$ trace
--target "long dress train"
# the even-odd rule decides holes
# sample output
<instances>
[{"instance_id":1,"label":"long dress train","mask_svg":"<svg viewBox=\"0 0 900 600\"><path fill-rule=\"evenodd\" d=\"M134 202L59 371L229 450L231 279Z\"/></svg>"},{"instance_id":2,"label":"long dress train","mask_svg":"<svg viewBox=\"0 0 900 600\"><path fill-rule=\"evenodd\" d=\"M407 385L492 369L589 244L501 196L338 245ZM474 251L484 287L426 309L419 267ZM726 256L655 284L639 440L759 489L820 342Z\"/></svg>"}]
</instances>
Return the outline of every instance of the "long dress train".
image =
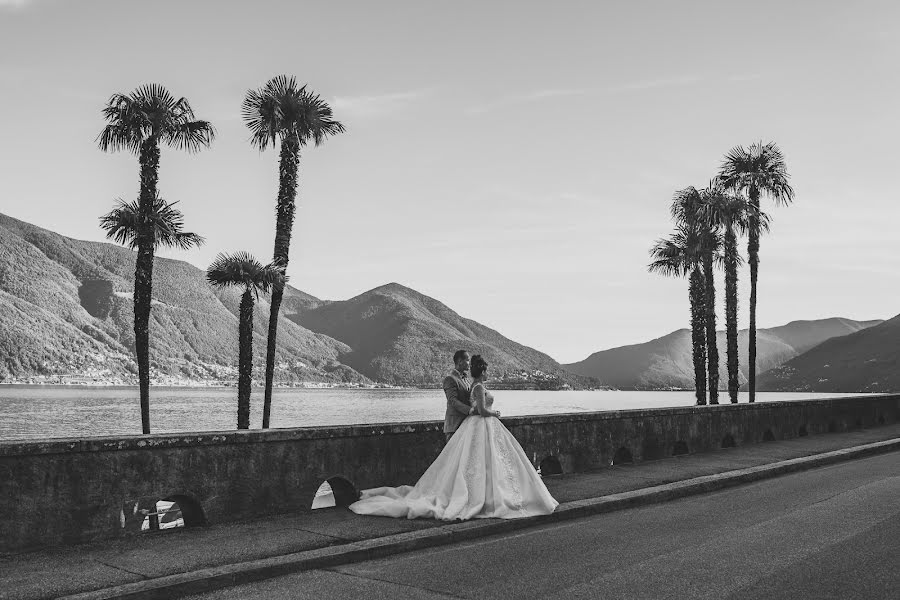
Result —
<instances>
[{"instance_id":1,"label":"long dress train","mask_svg":"<svg viewBox=\"0 0 900 600\"><path fill-rule=\"evenodd\" d=\"M364 490L360 499L349 507L355 514L447 520L481 518L518 518L552 513L558 503L551 495L515 438L497 418L474 415L466 418L440 454L414 486L382 487Z\"/></svg>"}]
</instances>

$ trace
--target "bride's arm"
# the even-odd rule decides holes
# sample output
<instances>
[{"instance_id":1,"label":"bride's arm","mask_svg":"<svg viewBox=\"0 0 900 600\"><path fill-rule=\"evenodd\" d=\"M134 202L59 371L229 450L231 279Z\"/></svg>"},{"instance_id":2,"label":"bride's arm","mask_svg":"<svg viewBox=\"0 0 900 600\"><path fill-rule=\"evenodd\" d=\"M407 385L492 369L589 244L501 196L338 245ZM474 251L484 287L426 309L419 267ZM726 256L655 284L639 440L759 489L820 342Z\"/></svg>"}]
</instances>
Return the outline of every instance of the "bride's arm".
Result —
<instances>
[{"instance_id":1,"label":"bride's arm","mask_svg":"<svg viewBox=\"0 0 900 600\"><path fill-rule=\"evenodd\" d=\"M477 414L484 416L490 416L499 417L499 412L488 409L485 405L485 390L483 386L479 384L473 392L473 397L477 410Z\"/></svg>"}]
</instances>

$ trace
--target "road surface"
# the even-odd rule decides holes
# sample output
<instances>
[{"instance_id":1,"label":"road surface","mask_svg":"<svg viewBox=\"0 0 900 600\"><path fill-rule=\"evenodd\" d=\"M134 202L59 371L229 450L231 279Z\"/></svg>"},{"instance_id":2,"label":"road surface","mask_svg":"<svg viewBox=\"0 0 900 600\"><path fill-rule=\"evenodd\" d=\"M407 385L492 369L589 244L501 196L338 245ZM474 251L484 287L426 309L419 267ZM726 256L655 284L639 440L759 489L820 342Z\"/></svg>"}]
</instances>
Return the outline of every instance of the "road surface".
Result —
<instances>
[{"instance_id":1,"label":"road surface","mask_svg":"<svg viewBox=\"0 0 900 600\"><path fill-rule=\"evenodd\" d=\"M328 569L300 573L192 597L228 599L253 598L347 598L388 599L487 598L494 599L565 598L780 599L900 599L900 453L892 453L784 476L740 487L651 506L533 528L519 532Z\"/></svg>"}]
</instances>

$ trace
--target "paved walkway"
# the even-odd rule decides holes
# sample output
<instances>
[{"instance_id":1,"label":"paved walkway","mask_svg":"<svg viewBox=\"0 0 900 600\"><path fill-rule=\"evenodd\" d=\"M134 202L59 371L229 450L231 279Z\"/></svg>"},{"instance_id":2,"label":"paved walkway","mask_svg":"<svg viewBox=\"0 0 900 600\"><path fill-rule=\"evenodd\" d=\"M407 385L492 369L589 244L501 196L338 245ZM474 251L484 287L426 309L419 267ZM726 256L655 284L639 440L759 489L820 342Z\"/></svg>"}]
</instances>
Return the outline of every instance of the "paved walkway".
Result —
<instances>
[{"instance_id":1,"label":"paved walkway","mask_svg":"<svg viewBox=\"0 0 900 600\"><path fill-rule=\"evenodd\" d=\"M16 555L0 559L0 599L52 598L217 567L287 555L310 550L335 548L352 542L358 549L362 542L419 530L432 530L447 524L438 521L361 517L339 507L246 522L187 529L167 530L115 540ZM591 472L548 477L544 480L552 494L564 505L575 506L593 499L726 472L760 466L900 437L900 424L837 434L824 434L777 442L770 442L631 465L611 467ZM493 520L477 520L472 526L482 526Z\"/></svg>"}]
</instances>

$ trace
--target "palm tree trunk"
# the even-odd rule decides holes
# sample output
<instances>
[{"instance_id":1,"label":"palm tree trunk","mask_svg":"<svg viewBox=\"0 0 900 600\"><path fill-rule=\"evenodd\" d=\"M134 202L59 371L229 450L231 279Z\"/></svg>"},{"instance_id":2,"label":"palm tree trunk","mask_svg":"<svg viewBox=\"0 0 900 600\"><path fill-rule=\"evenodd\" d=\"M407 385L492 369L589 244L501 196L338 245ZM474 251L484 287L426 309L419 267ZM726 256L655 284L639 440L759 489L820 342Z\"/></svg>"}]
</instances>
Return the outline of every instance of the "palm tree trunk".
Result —
<instances>
[{"instance_id":1,"label":"palm tree trunk","mask_svg":"<svg viewBox=\"0 0 900 600\"><path fill-rule=\"evenodd\" d=\"M142 143L139 155L140 177L139 211L141 220L137 234L137 253L133 301L134 305L134 322L135 346L138 368L142 429L143 434L150 434L149 407L149 322L151 307L155 241L154 232L149 224L157 189L159 159L160 153L156 140L151 138Z\"/></svg>"},{"instance_id":2,"label":"palm tree trunk","mask_svg":"<svg viewBox=\"0 0 900 600\"><path fill-rule=\"evenodd\" d=\"M715 298L715 288L713 274L712 254L708 253L704 258L703 262L705 281L706 342L707 348L708 376L709 404L718 404L719 364L719 356L717 348L716 331Z\"/></svg>"},{"instance_id":3,"label":"palm tree trunk","mask_svg":"<svg viewBox=\"0 0 900 600\"><path fill-rule=\"evenodd\" d=\"M698 406L707 404L706 393L706 343L704 337L705 314L704 287L703 275L699 267L695 267L690 274L690 286L689 290L691 313L692 346L693 362L695 378L695 392Z\"/></svg>"},{"instance_id":4,"label":"palm tree trunk","mask_svg":"<svg viewBox=\"0 0 900 600\"><path fill-rule=\"evenodd\" d=\"M737 239L733 227L729 226L726 230L725 237L725 278L727 350L728 388L731 403L738 403L739 375L738 338L738 325L737 321L738 299L737 286L738 280L737 263L738 259L737 250Z\"/></svg>"},{"instance_id":5,"label":"palm tree trunk","mask_svg":"<svg viewBox=\"0 0 900 600\"><path fill-rule=\"evenodd\" d=\"M248 287L242 296L239 312L239 368L237 425L238 429L249 429L252 364L252 339L254 299Z\"/></svg>"},{"instance_id":6,"label":"palm tree trunk","mask_svg":"<svg viewBox=\"0 0 900 600\"><path fill-rule=\"evenodd\" d=\"M286 269L288 263L289 249L295 213L295 203L299 158L299 143L296 137L290 137L282 141L279 166L279 190L277 206L277 216L273 263ZM283 295L283 285L276 285L272 290L267 344L263 417L262 428L269 428L277 337L278 316Z\"/></svg>"},{"instance_id":7,"label":"palm tree trunk","mask_svg":"<svg viewBox=\"0 0 900 600\"><path fill-rule=\"evenodd\" d=\"M152 244L140 243L138 250L136 264L133 302L134 300L134 323L135 345L138 369L141 418L143 434L150 434L149 407L149 322L152 292L152 276L154 257Z\"/></svg>"},{"instance_id":8,"label":"palm tree trunk","mask_svg":"<svg viewBox=\"0 0 900 600\"><path fill-rule=\"evenodd\" d=\"M759 217L759 191L751 186L749 195L752 209L750 219L748 250L748 257L750 268L751 287L750 292L749 343L748 354L748 376L749 402L755 402L756 374L756 358L757 354L756 339L757 278L758 274L760 226Z\"/></svg>"}]
</instances>

